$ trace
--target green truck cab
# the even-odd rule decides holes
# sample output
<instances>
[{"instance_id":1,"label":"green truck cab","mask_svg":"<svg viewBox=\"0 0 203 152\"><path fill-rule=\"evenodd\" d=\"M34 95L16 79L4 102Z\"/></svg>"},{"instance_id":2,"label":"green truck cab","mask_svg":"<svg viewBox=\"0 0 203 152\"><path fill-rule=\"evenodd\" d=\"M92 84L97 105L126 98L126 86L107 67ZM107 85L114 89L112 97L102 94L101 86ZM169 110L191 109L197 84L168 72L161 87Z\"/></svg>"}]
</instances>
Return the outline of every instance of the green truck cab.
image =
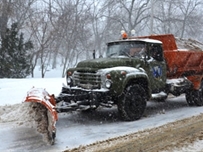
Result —
<instances>
[{"instance_id":1,"label":"green truck cab","mask_svg":"<svg viewBox=\"0 0 203 152\"><path fill-rule=\"evenodd\" d=\"M143 114L146 107L146 102L152 98L152 94L156 93L164 92L166 87L166 64L164 58L162 46L162 42L157 40L147 39L129 39L123 40L124 39L116 41L110 42L107 45L106 57L82 61L77 64L76 68L71 68L67 70L67 86L63 86L59 101L64 101L68 107L64 108L60 107L61 111L66 111L74 109L88 110L89 109L95 109L99 106L112 107L113 105L117 105L120 116L125 120L135 120L140 118ZM168 94L162 93L161 98L165 98Z\"/></svg>"}]
</instances>

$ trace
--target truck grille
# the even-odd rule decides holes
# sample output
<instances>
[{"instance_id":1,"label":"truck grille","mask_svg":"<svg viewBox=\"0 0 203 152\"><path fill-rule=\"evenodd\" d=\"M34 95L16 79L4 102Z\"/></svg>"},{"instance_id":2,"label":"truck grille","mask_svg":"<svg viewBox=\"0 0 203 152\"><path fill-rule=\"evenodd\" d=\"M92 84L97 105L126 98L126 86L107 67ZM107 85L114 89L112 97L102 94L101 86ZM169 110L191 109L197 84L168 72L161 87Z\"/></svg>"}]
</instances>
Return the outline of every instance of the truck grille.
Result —
<instances>
[{"instance_id":1,"label":"truck grille","mask_svg":"<svg viewBox=\"0 0 203 152\"><path fill-rule=\"evenodd\" d=\"M75 85L76 85L85 89L100 89L101 79L100 75L98 75L95 73L85 72L81 72L75 71L73 77L73 81L74 79Z\"/></svg>"}]
</instances>

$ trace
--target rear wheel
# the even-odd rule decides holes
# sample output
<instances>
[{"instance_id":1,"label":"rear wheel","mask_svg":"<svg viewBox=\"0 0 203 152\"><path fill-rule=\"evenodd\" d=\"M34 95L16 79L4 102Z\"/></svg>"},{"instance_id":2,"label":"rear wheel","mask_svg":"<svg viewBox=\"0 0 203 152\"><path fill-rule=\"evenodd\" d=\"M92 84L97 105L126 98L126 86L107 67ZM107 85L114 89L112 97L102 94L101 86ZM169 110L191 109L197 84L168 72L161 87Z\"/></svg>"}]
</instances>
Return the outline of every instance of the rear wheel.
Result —
<instances>
[{"instance_id":1,"label":"rear wheel","mask_svg":"<svg viewBox=\"0 0 203 152\"><path fill-rule=\"evenodd\" d=\"M145 110L146 106L146 93L143 87L137 84L135 84L127 87L125 91L123 93L122 97L119 99L118 104L118 111L122 119L127 121L131 121L136 120L141 118Z\"/></svg>"},{"instance_id":2,"label":"rear wheel","mask_svg":"<svg viewBox=\"0 0 203 152\"><path fill-rule=\"evenodd\" d=\"M194 105L194 100L195 94L193 90L189 90L191 91L187 91L185 95L186 99L187 102L189 106L194 106L195 104Z\"/></svg>"},{"instance_id":3,"label":"rear wheel","mask_svg":"<svg viewBox=\"0 0 203 152\"><path fill-rule=\"evenodd\" d=\"M186 98L188 105L192 106L193 105L199 106L203 106L203 82L202 80L200 88L197 90L191 90L186 93Z\"/></svg>"},{"instance_id":4,"label":"rear wheel","mask_svg":"<svg viewBox=\"0 0 203 152\"><path fill-rule=\"evenodd\" d=\"M203 106L203 82L202 80L200 88L197 90L195 94L196 96L194 99L194 101L195 105L199 106Z\"/></svg>"}]
</instances>

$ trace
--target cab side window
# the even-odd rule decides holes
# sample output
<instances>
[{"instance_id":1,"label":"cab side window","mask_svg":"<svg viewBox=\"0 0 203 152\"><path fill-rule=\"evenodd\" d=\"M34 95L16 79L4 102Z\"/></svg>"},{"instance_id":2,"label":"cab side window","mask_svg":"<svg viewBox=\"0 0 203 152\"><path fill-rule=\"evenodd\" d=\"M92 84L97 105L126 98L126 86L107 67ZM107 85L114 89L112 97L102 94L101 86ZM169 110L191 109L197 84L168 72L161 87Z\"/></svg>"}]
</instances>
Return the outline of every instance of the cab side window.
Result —
<instances>
[{"instance_id":1,"label":"cab side window","mask_svg":"<svg viewBox=\"0 0 203 152\"><path fill-rule=\"evenodd\" d=\"M155 60L159 61L163 61L163 51L161 46L159 45L154 45L152 46L151 47L151 51L150 49L151 58L152 56Z\"/></svg>"}]
</instances>

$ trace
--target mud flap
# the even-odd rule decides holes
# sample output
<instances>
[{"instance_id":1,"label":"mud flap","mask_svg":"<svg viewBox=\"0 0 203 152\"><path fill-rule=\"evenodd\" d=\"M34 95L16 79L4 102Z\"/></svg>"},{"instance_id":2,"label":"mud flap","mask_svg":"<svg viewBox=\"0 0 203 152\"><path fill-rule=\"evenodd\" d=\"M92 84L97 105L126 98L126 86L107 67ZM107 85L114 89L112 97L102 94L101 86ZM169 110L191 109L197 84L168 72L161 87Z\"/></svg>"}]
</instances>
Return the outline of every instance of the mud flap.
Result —
<instances>
[{"instance_id":1,"label":"mud flap","mask_svg":"<svg viewBox=\"0 0 203 152\"><path fill-rule=\"evenodd\" d=\"M41 113L40 112L43 111L44 116L40 116L44 118L37 119L43 122L43 126L41 123L41 127L38 123L38 129L41 130L41 133L47 132L47 138L46 138L50 144L54 144L55 140L56 132L56 122L58 119L57 111L55 109L56 104L55 100L54 95L49 95L49 94L45 89L39 88L33 88L27 92L27 95L24 101L25 102L29 102L33 103L33 108L35 108L35 113ZM36 114L35 118L38 115ZM39 128L43 128L44 129L39 129ZM43 114L39 114L41 115ZM44 109L46 110L43 110ZM42 120L43 119L45 120Z\"/></svg>"}]
</instances>

